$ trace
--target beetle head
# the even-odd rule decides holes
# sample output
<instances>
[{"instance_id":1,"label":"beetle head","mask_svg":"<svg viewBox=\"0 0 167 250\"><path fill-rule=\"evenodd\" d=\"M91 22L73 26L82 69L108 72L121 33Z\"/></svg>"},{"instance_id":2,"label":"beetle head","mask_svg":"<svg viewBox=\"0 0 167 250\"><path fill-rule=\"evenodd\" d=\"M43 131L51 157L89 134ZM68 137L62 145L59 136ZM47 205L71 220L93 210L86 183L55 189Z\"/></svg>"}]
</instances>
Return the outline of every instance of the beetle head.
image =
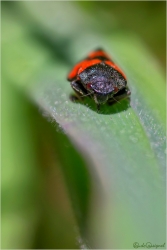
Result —
<instances>
[{"instance_id":1,"label":"beetle head","mask_svg":"<svg viewBox=\"0 0 167 250\"><path fill-rule=\"evenodd\" d=\"M88 93L92 93L92 95L96 103L99 104L106 103L109 98L110 98L117 93L120 89L126 85L126 80L122 77L120 73L119 73L114 69L107 65L103 63L100 63L86 69L82 72L79 75L81 83Z\"/></svg>"}]
</instances>

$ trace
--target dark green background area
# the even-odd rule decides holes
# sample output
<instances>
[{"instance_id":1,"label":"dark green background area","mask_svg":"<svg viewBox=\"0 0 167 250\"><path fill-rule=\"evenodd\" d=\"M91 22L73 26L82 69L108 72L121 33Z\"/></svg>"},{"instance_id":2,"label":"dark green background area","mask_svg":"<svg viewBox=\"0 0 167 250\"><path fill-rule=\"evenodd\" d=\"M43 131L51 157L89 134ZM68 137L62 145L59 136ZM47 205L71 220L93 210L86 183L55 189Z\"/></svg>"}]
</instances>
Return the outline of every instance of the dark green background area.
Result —
<instances>
[{"instance_id":1,"label":"dark green background area","mask_svg":"<svg viewBox=\"0 0 167 250\"><path fill-rule=\"evenodd\" d=\"M165 124L165 84L166 56L166 1L66 1L45 1L41 2L33 1L2 1L2 8L2 231L2 249L94 249L103 248L118 249L122 248L131 249L135 241L140 240L139 244L146 240L159 245L165 242L152 242L154 240L164 241L165 235ZM98 46L104 47L125 72L128 78L128 85L132 93L130 103L126 100L112 106L106 105L102 106L101 113L96 113L96 106L93 100L87 98L82 102L73 103L69 98L73 92L66 77L73 64L85 57L89 52Z\"/></svg>"}]
</instances>

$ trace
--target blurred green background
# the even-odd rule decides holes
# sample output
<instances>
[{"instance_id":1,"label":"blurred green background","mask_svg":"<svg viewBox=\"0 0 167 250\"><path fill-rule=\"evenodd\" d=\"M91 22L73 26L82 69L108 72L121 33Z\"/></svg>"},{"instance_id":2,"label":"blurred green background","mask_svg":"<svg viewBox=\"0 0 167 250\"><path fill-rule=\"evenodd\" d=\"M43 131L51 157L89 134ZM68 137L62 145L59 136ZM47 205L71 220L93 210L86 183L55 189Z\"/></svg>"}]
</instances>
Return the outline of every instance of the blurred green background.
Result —
<instances>
[{"instance_id":1,"label":"blurred green background","mask_svg":"<svg viewBox=\"0 0 167 250\"><path fill-rule=\"evenodd\" d=\"M91 167L91 159L87 159L87 155L74 145L60 126L53 121L35 102L32 92L37 80L47 67L53 67L58 77L64 72L68 71L75 62L98 45L103 47L102 40L106 41L108 37L117 35L126 40L131 46L131 36L144 45L143 56L152 54L146 62L151 65L153 63L164 79L166 67L166 2L160 1L140 1L136 2L100 1L52 2L31 2L3 1L1 6L2 10L2 134L2 208L1 247L5 249L56 249L60 248L67 249L77 249L90 248L98 248L97 239L104 236L91 235L89 229L90 214L96 194L95 189L99 194L103 193L98 174ZM81 38L91 36L92 42L86 40L82 43ZM113 51L115 58L118 52ZM119 239L115 238L116 244ZM154 57L154 62L150 59Z\"/></svg>"}]
</instances>

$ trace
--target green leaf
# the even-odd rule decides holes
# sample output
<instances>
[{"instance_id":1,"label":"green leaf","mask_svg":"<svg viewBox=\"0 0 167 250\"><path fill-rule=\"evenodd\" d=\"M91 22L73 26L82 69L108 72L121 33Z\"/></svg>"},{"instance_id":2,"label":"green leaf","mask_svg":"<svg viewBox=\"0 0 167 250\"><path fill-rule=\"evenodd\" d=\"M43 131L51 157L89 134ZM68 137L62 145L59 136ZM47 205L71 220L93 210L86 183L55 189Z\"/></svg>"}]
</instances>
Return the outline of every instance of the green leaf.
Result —
<instances>
[{"instance_id":1,"label":"green leaf","mask_svg":"<svg viewBox=\"0 0 167 250\"><path fill-rule=\"evenodd\" d=\"M92 31L93 26L87 28L77 37L78 27L76 26L68 30L65 24L61 23L61 29L57 24L53 26L53 20L46 22L43 29L43 18L42 14L45 9L37 10L38 4L23 3L22 8L32 15L31 23L24 19L25 30L22 25L7 17L8 21L3 27L6 32L3 45L4 61L3 69L6 78L10 81L16 78L15 85L25 91L32 100L53 123L58 123L64 135L60 136L57 150L61 156L62 168L66 177L66 181L77 220L79 228L85 243L92 248L118 248L131 249L136 241L140 243L147 242L161 244L165 243L165 107L165 83L164 78L155 60L145 48L141 41L132 34L115 32L111 36ZM128 78L128 84L132 92L130 104L127 99L112 106L103 105L100 113L97 112L95 104L88 98L80 102L73 103L70 99L72 91L66 77L71 65L71 59L74 64L87 53L88 48L92 49L99 45L103 46L113 57L126 73ZM75 161L79 157L72 148L71 158L68 149L64 149L63 138L69 138L75 148L84 159L86 166L81 160ZM80 22L83 28L86 21L82 23L79 18L83 13L78 9L75 22ZM69 5L68 16L75 13L76 5ZM60 18L58 9L65 4L60 4L54 18ZM17 32L11 34L8 27L13 27ZM88 213L89 191L90 195L91 208ZM92 192L87 189L91 180ZM34 35L33 22L38 31ZM56 130L52 133L56 144ZM70 168L74 164L81 170ZM71 34L69 42L66 38ZM13 47L9 46L12 39ZM22 68L26 62L25 70ZM27 29L32 36L28 35ZM63 157L69 159L64 161ZM63 40L64 47L61 46Z\"/></svg>"}]
</instances>

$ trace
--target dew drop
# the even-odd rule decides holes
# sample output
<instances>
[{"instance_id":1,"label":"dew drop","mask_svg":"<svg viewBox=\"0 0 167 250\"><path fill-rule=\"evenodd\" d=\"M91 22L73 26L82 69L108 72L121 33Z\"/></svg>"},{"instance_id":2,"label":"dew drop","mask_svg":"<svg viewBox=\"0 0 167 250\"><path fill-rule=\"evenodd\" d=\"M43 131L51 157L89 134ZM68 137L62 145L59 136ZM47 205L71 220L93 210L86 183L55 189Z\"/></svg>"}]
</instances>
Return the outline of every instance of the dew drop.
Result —
<instances>
[{"instance_id":1,"label":"dew drop","mask_svg":"<svg viewBox=\"0 0 167 250\"><path fill-rule=\"evenodd\" d=\"M130 136L129 138L133 143L137 143L138 142L138 138L133 136Z\"/></svg>"},{"instance_id":2,"label":"dew drop","mask_svg":"<svg viewBox=\"0 0 167 250\"><path fill-rule=\"evenodd\" d=\"M146 157L150 158L154 158L154 154L150 152L147 152L146 155Z\"/></svg>"}]
</instances>

